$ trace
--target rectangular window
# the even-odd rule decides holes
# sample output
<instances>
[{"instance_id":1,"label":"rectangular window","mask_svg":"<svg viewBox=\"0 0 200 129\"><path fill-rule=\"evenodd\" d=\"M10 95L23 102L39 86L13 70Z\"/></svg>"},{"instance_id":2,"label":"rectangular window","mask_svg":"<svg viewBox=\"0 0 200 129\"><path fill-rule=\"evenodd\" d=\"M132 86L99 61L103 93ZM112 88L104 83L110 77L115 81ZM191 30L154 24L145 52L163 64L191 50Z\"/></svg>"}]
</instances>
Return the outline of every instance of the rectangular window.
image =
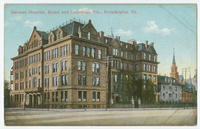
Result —
<instances>
[{"instance_id":1,"label":"rectangular window","mask_svg":"<svg viewBox=\"0 0 200 129\"><path fill-rule=\"evenodd\" d=\"M52 63L52 72L57 72L58 67L58 63L57 62L53 62L55 63Z\"/></svg>"},{"instance_id":2,"label":"rectangular window","mask_svg":"<svg viewBox=\"0 0 200 129\"><path fill-rule=\"evenodd\" d=\"M61 63L61 71L63 71L67 70L67 61L66 60L62 60Z\"/></svg>"},{"instance_id":3,"label":"rectangular window","mask_svg":"<svg viewBox=\"0 0 200 129\"><path fill-rule=\"evenodd\" d=\"M78 70L81 70L81 61L78 61Z\"/></svg>"},{"instance_id":4,"label":"rectangular window","mask_svg":"<svg viewBox=\"0 0 200 129\"><path fill-rule=\"evenodd\" d=\"M98 59L101 59L102 57L102 50L98 50Z\"/></svg>"},{"instance_id":5,"label":"rectangular window","mask_svg":"<svg viewBox=\"0 0 200 129\"><path fill-rule=\"evenodd\" d=\"M113 50L113 55L116 56L118 55L118 50L119 49L115 48Z\"/></svg>"},{"instance_id":6,"label":"rectangular window","mask_svg":"<svg viewBox=\"0 0 200 129\"><path fill-rule=\"evenodd\" d=\"M86 47L84 47L86 46L82 47L82 52L83 56L86 56Z\"/></svg>"},{"instance_id":7,"label":"rectangular window","mask_svg":"<svg viewBox=\"0 0 200 129\"><path fill-rule=\"evenodd\" d=\"M86 69L86 62L82 61L82 70L85 71Z\"/></svg>"},{"instance_id":8,"label":"rectangular window","mask_svg":"<svg viewBox=\"0 0 200 129\"><path fill-rule=\"evenodd\" d=\"M122 50L121 52L121 57L125 56L124 55L124 52Z\"/></svg>"},{"instance_id":9,"label":"rectangular window","mask_svg":"<svg viewBox=\"0 0 200 129\"><path fill-rule=\"evenodd\" d=\"M146 71L146 64L143 64L143 71Z\"/></svg>"},{"instance_id":10,"label":"rectangular window","mask_svg":"<svg viewBox=\"0 0 200 129\"><path fill-rule=\"evenodd\" d=\"M78 70L82 70L85 71L86 69L86 62L82 61L78 61L78 65L77 63L78 67Z\"/></svg>"},{"instance_id":11,"label":"rectangular window","mask_svg":"<svg viewBox=\"0 0 200 129\"><path fill-rule=\"evenodd\" d=\"M92 63L92 72L100 72L100 64L96 62Z\"/></svg>"},{"instance_id":12,"label":"rectangular window","mask_svg":"<svg viewBox=\"0 0 200 129\"><path fill-rule=\"evenodd\" d=\"M61 102L62 102L66 101L64 99L64 95L62 90L61 93Z\"/></svg>"},{"instance_id":13,"label":"rectangular window","mask_svg":"<svg viewBox=\"0 0 200 129\"><path fill-rule=\"evenodd\" d=\"M54 102L54 92L52 92L52 102Z\"/></svg>"},{"instance_id":14,"label":"rectangular window","mask_svg":"<svg viewBox=\"0 0 200 129\"><path fill-rule=\"evenodd\" d=\"M59 57L58 56L58 48L54 48L53 50L52 48L52 59Z\"/></svg>"},{"instance_id":15,"label":"rectangular window","mask_svg":"<svg viewBox=\"0 0 200 129\"><path fill-rule=\"evenodd\" d=\"M92 48L91 51L91 55L94 59L95 57L95 48Z\"/></svg>"},{"instance_id":16,"label":"rectangular window","mask_svg":"<svg viewBox=\"0 0 200 129\"><path fill-rule=\"evenodd\" d=\"M49 74L49 65L45 65L44 68L44 72L45 74Z\"/></svg>"},{"instance_id":17,"label":"rectangular window","mask_svg":"<svg viewBox=\"0 0 200 129\"><path fill-rule=\"evenodd\" d=\"M63 45L65 46L61 46L60 49L60 56L63 57L61 56L66 56L67 52L67 45Z\"/></svg>"},{"instance_id":18,"label":"rectangular window","mask_svg":"<svg viewBox=\"0 0 200 129\"><path fill-rule=\"evenodd\" d=\"M38 68L38 73L40 76L40 65Z\"/></svg>"},{"instance_id":19,"label":"rectangular window","mask_svg":"<svg viewBox=\"0 0 200 129\"><path fill-rule=\"evenodd\" d=\"M143 79L146 80L146 75L145 73Z\"/></svg>"},{"instance_id":20,"label":"rectangular window","mask_svg":"<svg viewBox=\"0 0 200 129\"><path fill-rule=\"evenodd\" d=\"M24 82L20 82L20 90L23 90L24 88Z\"/></svg>"},{"instance_id":21,"label":"rectangular window","mask_svg":"<svg viewBox=\"0 0 200 129\"><path fill-rule=\"evenodd\" d=\"M79 45L75 45L75 55L78 55L79 53Z\"/></svg>"},{"instance_id":22,"label":"rectangular window","mask_svg":"<svg viewBox=\"0 0 200 129\"><path fill-rule=\"evenodd\" d=\"M78 75L78 85L82 85L82 75Z\"/></svg>"},{"instance_id":23,"label":"rectangular window","mask_svg":"<svg viewBox=\"0 0 200 129\"><path fill-rule=\"evenodd\" d=\"M78 91L78 100L79 102L82 101L82 91Z\"/></svg>"},{"instance_id":24,"label":"rectangular window","mask_svg":"<svg viewBox=\"0 0 200 129\"><path fill-rule=\"evenodd\" d=\"M49 86L49 78L45 78L45 81L44 79L45 82L44 84L46 88L47 87Z\"/></svg>"},{"instance_id":25,"label":"rectangular window","mask_svg":"<svg viewBox=\"0 0 200 129\"><path fill-rule=\"evenodd\" d=\"M87 56L90 57L90 48L87 48Z\"/></svg>"},{"instance_id":26,"label":"rectangular window","mask_svg":"<svg viewBox=\"0 0 200 129\"><path fill-rule=\"evenodd\" d=\"M68 85L68 75L61 75L61 82L62 86Z\"/></svg>"},{"instance_id":27,"label":"rectangular window","mask_svg":"<svg viewBox=\"0 0 200 129\"><path fill-rule=\"evenodd\" d=\"M52 86L58 86L58 76L54 76L56 77L52 77Z\"/></svg>"},{"instance_id":28,"label":"rectangular window","mask_svg":"<svg viewBox=\"0 0 200 129\"><path fill-rule=\"evenodd\" d=\"M118 75L116 73L114 76L114 82L117 82L118 78Z\"/></svg>"},{"instance_id":29,"label":"rectangular window","mask_svg":"<svg viewBox=\"0 0 200 129\"><path fill-rule=\"evenodd\" d=\"M37 85L37 78L35 76L33 79L33 87L35 88Z\"/></svg>"},{"instance_id":30,"label":"rectangular window","mask_svg":"<svg viewBox=\"0 0 200 129\"><path fill-rule=\"evenodd\" d=\"M31 80L29 80L29 88L31 88Z\"/></svg>"},{"instance_id":31,"label":"rectangular window","mask_svg":"<svg viewBox=\"0 0 200 129\"><path fill-rule=\"evenodd\" d=\"M96 100L96 91L93 91L92 94L92 101L95 102Z\"/></svg>"},{"instance_id":32,"label":"rectangular window","mask_svg":"<svg viewBox=\"0 0 200 129\"><path fill-rule=\"evenodd\" d=\"M150 53L149 55L149 60L150 62L152 57Z\"/></svg>"},{"instance_id":33,"label":"rectangular window","mask_svg":"<svg viewBox=\"0 0 200 129\"><path fill-rule=\"evenodd\" d=\"M15 73L15 80L19 79L18 78L18 73Z\"/></svg>"},{"instance_id":34,"label":"rectangular window","mask_svg":"<svg viewBox=\"0 0 200 129\"><path fill-rule=\"evenodd\" d=\"M65 101L68 101L68 91L65 91Z\"/></svg>"},{"instance_id":35,"label":"rectangular window","mask_svg":"<svg viewBox=\"0 0 200 129\"><path fill-rule=\"evenodd\" d=\"M98 77L96 77L96 86L99 86L100 84L100 78Z\"/></svg>"},{"instance_id":36,"label":"rectangular window","mask_svg":"<svg viewBox=\"0 0 200 129\"><path fill-rule=\"evenodd\" d=\"M145 61L146 59L146 53L143 53L143 57Z\"/></svg>"},{"instance_id":37,"label":"rectangular window","mask_svg":"<svg viewBox=\"0 0 200 129\"><path fill-rule=\"evenodd\" d=\"M97 92L97 102L100 102L100 92Z\"/></svg>"},{"instance_id":38,"label":"rectangular window","mask_svg":"<svg viewBox=\"0 0 200 129\"><path fill-rule=\"evenodd\" d=\"M87 91L83 91L83 101L86 102L87 100Z\"/></svg>"},{"instance_id":39,"label":"rectangular window","mask_svg":"<svg viewBox=\"0 0 200 129\"><path fill-rule=\"evenodd\" d=\"M23 79L24 77L24 72L20 72L20 79Z\"/></svg>"},{"instance_id":40,"label":"rectangular window","mask_svg":"<svg viewBox=\"0 0 200 129\"><path fill-rule=\"evenodd\" d=\"M154 70L152 71L156 72L156 66L153 67Z\"/></svg>"},{"instance_id":41,"label":"rectangular window","mask_svg":"<svg viewBox=\"0 0 200 129\"><path fill-rule=\"evenodd\" d=\"M96 78L94 76L92 79L92 86L95 86L96 84Z\"/></svg>"},{"instance_id":42,"label":"rectangular window","mask_svg":"<svg viewBox=\"0 0 200 129\"><path fill-rule=\"evenodd\" d=\"M87 79L86 75L83 75L83 85L86 86L87 84Z\"/></svg>"},{"instance_id":43,"label":"rectangular window","mask_svg":"<svg viewBox=\"0 0 200 129\"><path fill-rule=\"evenodd\" d=\"M38 87L40 87L40 77L38 80Z\"/></svg>"}]
</instances>

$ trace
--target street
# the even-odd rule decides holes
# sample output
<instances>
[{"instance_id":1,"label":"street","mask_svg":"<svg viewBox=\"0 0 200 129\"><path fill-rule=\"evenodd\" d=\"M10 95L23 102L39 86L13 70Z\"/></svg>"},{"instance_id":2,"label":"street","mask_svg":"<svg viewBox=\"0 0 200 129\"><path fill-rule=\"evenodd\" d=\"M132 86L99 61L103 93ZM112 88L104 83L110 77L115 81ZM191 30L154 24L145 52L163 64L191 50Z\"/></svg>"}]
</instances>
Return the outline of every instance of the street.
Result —
<instances>
[{"instance_id":1,"label":"street","mask_svg":"<svg viewBox=\"0 0 200 129\"><path fill-rule=\"evenodd\" d=\"M130 126L154 125L196 125L197 117L197 109L187 108L189 109L180 108L176 108L150 109L133 109L129 108L125 109L120 108L116 109L86 109L88 110L80 109L50 109L49 111L46 109L27 109L25 110L21 109L17 109L11 108L13 109L5 109L5 125L32 125L37 126L42 125L71 126L69 125L78 126L82 125L85 126L113 126L118 125L122 126L126 126L130 125Z\"/></svg>"}]
</instances>

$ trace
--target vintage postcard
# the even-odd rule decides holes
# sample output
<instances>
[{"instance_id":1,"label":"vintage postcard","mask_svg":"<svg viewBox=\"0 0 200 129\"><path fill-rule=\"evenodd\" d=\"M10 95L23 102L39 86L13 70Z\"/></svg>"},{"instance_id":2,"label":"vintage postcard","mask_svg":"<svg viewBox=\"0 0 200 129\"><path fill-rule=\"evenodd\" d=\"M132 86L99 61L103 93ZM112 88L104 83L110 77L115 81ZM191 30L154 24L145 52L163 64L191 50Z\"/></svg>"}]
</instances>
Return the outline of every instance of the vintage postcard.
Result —
<instances>
[{"instance_id":1,"label":"vintage postcard","mask_svg":"<svg viewBox=\"0 0 200 129\"><path fill-rule=\"evenodd\" d=\"M197 4L5 4L4 11L4 25L5 65L4 94L4 121L6 126L98 126L197 126Z\"/></svg>"}]
</instances>

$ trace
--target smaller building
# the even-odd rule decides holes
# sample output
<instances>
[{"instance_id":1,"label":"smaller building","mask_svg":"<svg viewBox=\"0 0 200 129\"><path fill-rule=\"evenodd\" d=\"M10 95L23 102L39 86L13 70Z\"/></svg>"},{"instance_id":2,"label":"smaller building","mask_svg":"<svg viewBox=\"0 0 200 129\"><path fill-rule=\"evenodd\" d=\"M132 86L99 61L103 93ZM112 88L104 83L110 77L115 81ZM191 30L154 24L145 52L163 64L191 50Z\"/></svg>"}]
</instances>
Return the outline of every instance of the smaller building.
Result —
<instances>
[{"instance_id":1,"label":"smaller building","mask_svg":"<svg viewBox=\"0 0 200 129\"><path fill-rule=\"evenodd\" d=\"M166 76L158 76L158 88L159 86L158 96L159 102L177 103L181 103L182 97L182 85L177 82L175 78L170 77Z\"/></svg>"},{"instance_id":2,"label":"smaller building","mask_svg":"<svg viewBox=\"0 0 200 129\"><path fill-rule=\"evenodd\" d=\"M194 85L193 87L192 83L185 82L185 84L182 89L182 103L189 103L187 104L192 103L193 103L193 97Z\"/></svg>"}]
</instances>

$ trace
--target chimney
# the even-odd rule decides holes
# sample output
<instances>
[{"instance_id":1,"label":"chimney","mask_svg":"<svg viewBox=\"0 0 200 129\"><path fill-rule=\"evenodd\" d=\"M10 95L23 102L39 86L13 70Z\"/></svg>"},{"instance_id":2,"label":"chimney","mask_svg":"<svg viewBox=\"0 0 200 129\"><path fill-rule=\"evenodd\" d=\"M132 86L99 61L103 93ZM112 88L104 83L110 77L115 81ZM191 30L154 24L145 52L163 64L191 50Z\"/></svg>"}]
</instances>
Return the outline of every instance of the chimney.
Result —
<instances>
[{"instance_id":1,"label":"chimney","mask_svg":"<svg viewBox=\"0 0 200 129\"><path fill-rule=\"evenodd\" d=\"M99 35L101 39L104 35L104 32L102 31L101 32L100 30Z\"/></svg>"},{"instance_id":2,"label":"chimney","mask_svg":"<svg viewBox=\"0 0 200 129\"><path fill-rule=\"evenodd\" d=\"M116 36L116 39L120 41L120 36Z\"/></svg>"},{"instance_id":3,"label":"chimney","mask_svg":"<svg viewBox=\"0 0 200 129\"><path fill-rule=\"evenodd\" d=\"M88 23L92 24L91 23L91 20L90 18Z\"/></svg>"},{"instance_id":4,"label":"chimney","mask_svg":"<svg viewBox=\"0 0 200 129\"><path fill-rule=\"evenodd\" d=\"M138 43L134 40L130 40L127 42L133 45L136 45Z\"/></svg>"},{"instance_id":5,"label":"chimney","mask_svg":"<svg viewBox=\"0 0 200 129\"><path fill-rule=\"evenodd\" d=\"M146 40L145 45L146 49L148 46L148 40Z\"/></svg>"},{"instance_id":6,"label":"chimney","mask_svg":"<svg viewBox=\"0 0 200 129\"><path fill-rule=\"evenodd\" d=\"M35 31L37 29L35 25L34 28Z\"/></svg>"},{"instance_id":7,"label":"chimney","mask_svg":"<svg viewBox=\"0 0 200 129\"><path fill-rule=\"evenodd\" d=\"M154 42L151 42L150 46L151 45L153 48L154 46Z\"/></svg>"}]
</instances>

